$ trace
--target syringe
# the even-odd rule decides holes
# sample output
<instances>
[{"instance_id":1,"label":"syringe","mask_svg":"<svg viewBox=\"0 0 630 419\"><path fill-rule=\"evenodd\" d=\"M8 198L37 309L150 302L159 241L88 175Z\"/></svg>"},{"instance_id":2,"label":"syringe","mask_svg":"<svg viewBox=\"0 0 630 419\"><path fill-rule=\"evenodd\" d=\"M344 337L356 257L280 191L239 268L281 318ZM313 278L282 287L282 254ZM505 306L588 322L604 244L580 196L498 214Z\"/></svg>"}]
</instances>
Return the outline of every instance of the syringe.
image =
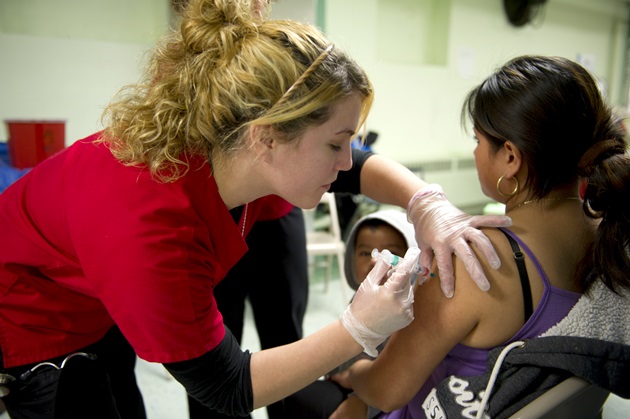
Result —
<instances>
[{"instance_id":1,"label":"syringe","mask_svg":"<svg viewBox=\"0 0 630 419\"><path fill-rule=\"evenodd\" d=\"M392 266L396 266L400 261L401 257L398 256L391 253L389 250L385 249L381 252L378 251L378 249L374 248L371 254L372 258L378 259L382 259L383 260Z\"/></svg>"},{"instance_id":2,"label":"syringe","mask_svg":"<svg viewBox=\"0 0 630 419\"><path fill-rule=\"evenodd\" d=\"M380 253L376 248L372 250L371 257L381 259L383 260L392 266L396 266L403 258L400 257L391 253L389 250L385 249ZM414 265L411 271L411 279L412 285L418 276L422 277L429 276L433 277L435 275L429 271L427 267L421 266L418 259ZM419 251L419 249L412 249L418 252L417 254L412 251L407 251L410 253L414 253L412 257L418 257Z\"/></svg>"}]
</instances>

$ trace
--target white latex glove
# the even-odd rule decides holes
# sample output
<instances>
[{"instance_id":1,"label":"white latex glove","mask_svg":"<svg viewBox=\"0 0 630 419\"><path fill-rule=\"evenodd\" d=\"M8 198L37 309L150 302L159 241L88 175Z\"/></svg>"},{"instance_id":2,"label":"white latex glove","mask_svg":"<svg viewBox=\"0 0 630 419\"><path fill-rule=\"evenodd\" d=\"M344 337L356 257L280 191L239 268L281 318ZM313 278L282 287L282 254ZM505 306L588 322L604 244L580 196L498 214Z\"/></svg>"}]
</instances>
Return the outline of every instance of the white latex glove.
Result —
<instances>
[{"instance_id":1,"label":"white latex glove","mask_svg":"<svg viewBox=\"0 0 630 419\"><path fill-rule=\"evenodd\" d=\"M492 268L499 269L501 262L488 237L477 228L484 226L489 227L506 227L512 225L509 217L496 215L486 216L472 216L461 211L448 201L440 185L430 184L418 190L408 204L407 211L408 220L414 225L417 241L421 250L420 265L428 267L432 266L433 255L436 257L443 294L449 298L453 296L454 283L452 257L453 253L462 261L471 277L482 290L487 290L491 287L477 258L470 247L470 242L480 249Z\"/></svg>"},{"instance_id":2,"label":"white latex glove","mask_svg":"<svg viewBox=\"0 0 630 419\"><path fill-rule=\"evenodd\" d=\"M351 303L341 316L342 323L354 339L363 346L365 352L375 358L378 354L377 347L392 333L410 324L413 319L413 290L411 286L411 271L418 259L403 259L394 269L383 285L380 285L386 277L391 265L384 261L379 259L357 291Z\"/></svg>"}]
</instances>

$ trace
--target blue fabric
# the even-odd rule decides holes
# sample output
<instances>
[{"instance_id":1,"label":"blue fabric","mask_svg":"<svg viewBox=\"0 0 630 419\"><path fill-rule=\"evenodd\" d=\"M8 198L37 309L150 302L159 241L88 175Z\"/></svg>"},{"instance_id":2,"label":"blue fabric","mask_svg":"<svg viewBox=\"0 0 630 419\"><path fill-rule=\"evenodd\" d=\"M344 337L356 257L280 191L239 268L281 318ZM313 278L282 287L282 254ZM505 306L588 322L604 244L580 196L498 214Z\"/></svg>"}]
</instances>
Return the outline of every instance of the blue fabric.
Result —
<instances>
[{"instance_id":1,"label":"blue fabric","mask_svg":"<svg viewBox=\"0 0 630 419\"><path fill-rule=\"evenodd\" d=\"M14 182L20 177L29 171L31 169L18 169L11 166L8 151L8 146L6 142L0 142L0 193L5 190L8 186Z\"/></svg>"},{"instance_id":2,"label":"blue fabric","mask_svg":"<svg viewBox=\"0 0 630 419\"><path fill-rule=\"evenodd\" d=\"M10 166L10 160L8 150L8 143L6 142L0 142L0 167L5 166Z\"/></svg>"},{"instance_id":3,"label":"blue fabric","mask_svg":"<svg viewBox=\"0 0 630 419\"><path fill-rule=\"evenodd\" d=\"M31 169L17 169L7 165L6 166L4 162L0 162L0 193L13 183L19 178L29 171Z\"/></svg>"}]
</instances>

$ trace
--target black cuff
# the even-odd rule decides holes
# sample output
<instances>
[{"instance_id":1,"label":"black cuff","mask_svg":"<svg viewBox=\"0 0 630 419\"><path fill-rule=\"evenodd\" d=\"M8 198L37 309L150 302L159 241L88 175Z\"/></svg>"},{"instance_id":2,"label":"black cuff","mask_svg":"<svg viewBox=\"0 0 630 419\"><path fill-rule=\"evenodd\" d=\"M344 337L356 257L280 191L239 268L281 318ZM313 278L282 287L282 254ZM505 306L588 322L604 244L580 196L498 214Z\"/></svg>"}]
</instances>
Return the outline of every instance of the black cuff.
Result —
<instances>
[{"instance_id":1,"label":"black cuff","mask_svg":"<svg viewBox=\"0 0 630 419\"><path fill-rule=\"evenodd\" d=\"M251 380L250 360L251 354L247 351L243 352L238 343L226 326L226 333L224 338L218 346L209 352L197 358L179 362L164 364L165 368L172 374L174 378L184 386L189 395L208 407L221 413L233 416L247 416L253 409L253 390Z\"/></svg>"}]
</instances>

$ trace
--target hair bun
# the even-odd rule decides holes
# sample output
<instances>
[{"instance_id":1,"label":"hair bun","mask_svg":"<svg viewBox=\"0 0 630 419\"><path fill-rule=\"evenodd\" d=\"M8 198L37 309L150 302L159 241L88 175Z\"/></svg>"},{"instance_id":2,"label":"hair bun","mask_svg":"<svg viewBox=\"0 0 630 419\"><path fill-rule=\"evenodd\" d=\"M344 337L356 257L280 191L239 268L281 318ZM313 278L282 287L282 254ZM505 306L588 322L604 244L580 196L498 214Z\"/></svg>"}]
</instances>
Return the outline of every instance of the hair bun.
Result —
<instances>
[{"instance_id":1,"label":"hair bun","mask_svg":"<svg viewBox=\"0 0 630 419\"><path fill-rule=\"evenodd\" d=\"M250 2L241 0L191 0L182 15L181 29L182 39L188 51L194 54L209 53L219 62L235 55L240 41L257 32L256 16L252 12Z\"/></svg>"}]
</instances>

